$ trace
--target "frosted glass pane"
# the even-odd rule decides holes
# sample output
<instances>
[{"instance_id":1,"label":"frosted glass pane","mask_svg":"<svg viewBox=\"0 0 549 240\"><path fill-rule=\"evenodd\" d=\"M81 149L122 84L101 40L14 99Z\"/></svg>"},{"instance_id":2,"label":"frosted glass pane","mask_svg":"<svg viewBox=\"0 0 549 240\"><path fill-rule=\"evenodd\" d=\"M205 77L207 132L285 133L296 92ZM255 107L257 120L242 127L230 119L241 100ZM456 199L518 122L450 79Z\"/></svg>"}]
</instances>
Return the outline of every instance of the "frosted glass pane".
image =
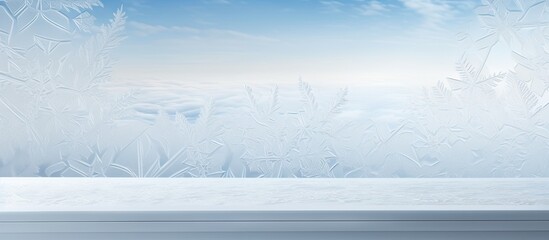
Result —
<instances>
[{"instance_id":1,"label":"frosted glass pane","mask_svg":"<svg viewBox=\"0 0 549 240\"><path fill-rule=\"evenodd\" d=\"M536 0L438 1L241 1L233 0L171 1L25 0L0 0L0 176L169 177L549 177L549 2Z\"/></svg>"}]
</instances>

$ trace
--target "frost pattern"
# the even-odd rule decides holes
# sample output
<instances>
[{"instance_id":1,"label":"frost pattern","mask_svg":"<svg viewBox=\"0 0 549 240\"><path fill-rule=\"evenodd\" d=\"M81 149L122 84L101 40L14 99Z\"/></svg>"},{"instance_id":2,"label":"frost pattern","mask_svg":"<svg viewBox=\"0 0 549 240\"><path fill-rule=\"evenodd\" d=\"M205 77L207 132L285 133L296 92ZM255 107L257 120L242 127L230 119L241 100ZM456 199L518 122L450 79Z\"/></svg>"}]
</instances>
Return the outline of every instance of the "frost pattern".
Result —
<instances>
[{"instance_id":1,"label":"frost pattern","mask_svg":"<svg viewBox=\"0 0 549 240\"><path fill-rule=\"evenodd\" d=\"M49 175L63 164L70 168L78 162L96 165L94 159L98 159L96 142L108 124L116 120L116 112L122 110L117 107L117 96L107 95L101 88L101 84L109 80L112 63L110 51L121 43L126 16L122 10L116 12L109 24L98 26L94 25L94 17L88 12L94 7L103 5L98 1L37 0L39 1L0 1L2 27L0 32L0 126L2 135L0 154L1 165L0 174L6 176ZM79 170L82 175L93 176L93 171Z\"/></svg>"},{"instance_id":2,"label":"frost pattern","mask_svg":"<svg viewBox=\"0 0 549 240\"><path fill-rule=\"evenodd\" d=\"M38 0L0 1L0 176L171 177L543 177L549 176L549 28L549 1L486 1L476 10L481 29L457 35L467 47L456 65L457 76L440 81L434 86L424 89L423 94L412 98L410 106L401 106L408 116L394 125L368 119L349 121L343 114L350 99L347 87L333 92L332 102L320 101L313 86L302 80L297 83L294 103L277 85L268 90L245 86L239 95L245 104L243 112L229 114L216 99L204 100L194 116L184 112L160 110L150 118L137 118L136 103L145 97L139 90L108 91L114 61L110 53L125 40L123 33L126 17L122 9L116 11L108 24L96 25L92 10L103 5L97 0ZM496 46L506 46L513 57L514 67L502 72L490 71L489 61Z\"/></svg>"}]
</instances>

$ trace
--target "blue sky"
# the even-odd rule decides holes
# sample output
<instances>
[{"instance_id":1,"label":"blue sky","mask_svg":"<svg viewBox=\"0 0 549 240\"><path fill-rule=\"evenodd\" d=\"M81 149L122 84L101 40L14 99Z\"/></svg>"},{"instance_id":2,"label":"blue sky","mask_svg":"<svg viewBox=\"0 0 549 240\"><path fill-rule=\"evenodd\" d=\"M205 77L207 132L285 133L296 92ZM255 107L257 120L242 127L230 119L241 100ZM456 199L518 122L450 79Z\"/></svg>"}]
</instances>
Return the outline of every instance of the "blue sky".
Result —
<instances>
[{"instance_id":1,"label":"blue sky","mask_svg":"<svg viewBox=\"0 0 549 240\"><path fill-rule=\"evenodd\" d=\"M372 84L401 84L430 83L453 74L454 65L462 50L458 47L456 33L465 30L474 19L473 10L480 2L463 0L404 0L386 1L364 0L281 0L277 1L227 0L162 1L144 0L104 0L105 8L96 10L95 14L101 21L106 19L122 4L128 16L127 31L128 38L118 52L119 64L115 71L115 77L145 80L159 78L187 81L264 81L268 82L295 81L300 77L311 82L342 82Z\"/></svg>"}]
</instances>

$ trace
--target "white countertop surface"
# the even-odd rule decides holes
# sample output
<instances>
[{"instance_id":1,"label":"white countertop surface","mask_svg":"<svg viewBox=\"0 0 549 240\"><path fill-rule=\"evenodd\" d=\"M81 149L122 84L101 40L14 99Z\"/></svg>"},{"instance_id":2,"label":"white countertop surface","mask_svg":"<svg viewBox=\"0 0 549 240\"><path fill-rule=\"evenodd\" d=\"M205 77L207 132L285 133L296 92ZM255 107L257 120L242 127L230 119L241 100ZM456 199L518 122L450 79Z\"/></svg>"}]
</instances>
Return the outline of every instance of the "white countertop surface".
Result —
<instances>
[{"instance_id":1,"label":"white countertop surface","mask_svg":"<svg viewBox=\"0 0 549 240\"><path fill-rule=\"evenodd\" d=\"M147 215L154 218L161 218L168 215L180 219L191 216L195 213L238 212L249 214L247 218L261 218L269 214L305 212L312 213L345 213L361 219L359 212L368 212L367 216L381 218L377 213L384 211L424 212L450 211L454 217L459 219L460 214L475 212L489 218L486 212L504 211L517 213L522 212L537 215L536 219L549 220L549 179L538 178L492 179L298 179L206 179L187 178L167 179L158 178L140 179L118 178L0 178L0 220L12 219L16 216L37 219L63 215L86 214L94 218L107 212L131 215L133 220L138 212L140 216Z\"/></svg>"},{"instance_id":2,"label":"white countertop surface","mask_svg":"<svg viewBox=\"0 0 549 240\"><path fill-rule=\"evenodd\" d=\"M0 178L0 211L19 211L34 210L49 211L72 210L100 211L111 210L236 210L285 210L290 209L337 210L347 209L354 210L382 206L427 206L431 207L458 206L517 206L549 206L549 179L525 179L521 178L511 179L240 179L152 178L144 179L122 178Z\"/></svg>"}]
</instances>

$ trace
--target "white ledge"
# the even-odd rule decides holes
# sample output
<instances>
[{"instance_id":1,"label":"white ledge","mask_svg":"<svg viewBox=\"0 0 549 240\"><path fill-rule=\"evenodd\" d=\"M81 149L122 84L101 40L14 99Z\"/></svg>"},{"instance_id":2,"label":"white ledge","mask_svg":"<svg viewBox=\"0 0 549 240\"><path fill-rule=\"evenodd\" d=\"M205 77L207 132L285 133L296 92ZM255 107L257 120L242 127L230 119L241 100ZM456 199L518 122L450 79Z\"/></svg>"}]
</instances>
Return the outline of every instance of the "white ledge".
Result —
<instances>
[{"instance_id":1,"label":"white ledge","mask_svg":"<svg viewBox=\"0 0 549 240\"><path fill-rule=\"evenodd\" d=\"M98 239L171 239L179 237L240 239L257 236L288 239L351 239L367 237L378 239L435 239L442 237L497 239L546 239L549 235L549 179L197 179L181 178L177 179L75 178L0 178L0 239Z\"/></svg>"}]
</instances>

